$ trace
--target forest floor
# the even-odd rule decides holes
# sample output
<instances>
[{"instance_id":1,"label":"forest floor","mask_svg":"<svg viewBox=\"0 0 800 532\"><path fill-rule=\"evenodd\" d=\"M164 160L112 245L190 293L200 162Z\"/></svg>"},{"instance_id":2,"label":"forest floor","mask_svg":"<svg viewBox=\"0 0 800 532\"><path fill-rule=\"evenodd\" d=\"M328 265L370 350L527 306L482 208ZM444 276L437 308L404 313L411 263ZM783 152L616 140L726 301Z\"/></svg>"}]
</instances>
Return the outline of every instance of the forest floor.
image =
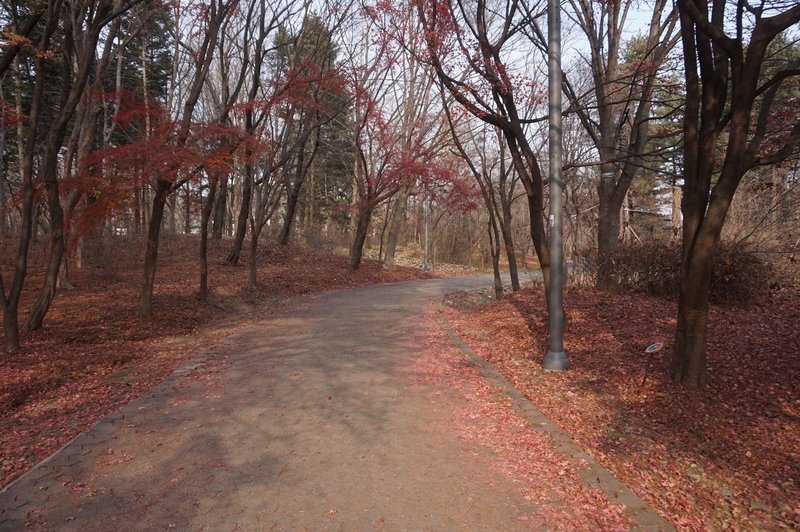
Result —
<instances>
[{"instance_id":1,"label":"forest floor","mask_svg":"<svg viewBox=\"0 0 800 532\"><path fill-rule=\"evenodd\" d=\"M545 372L540 365L548 344L542 289L527 289L495 302L490 291L452 294L445 299L445 314L461 336L549 418L567 432L589 454L680 530L759 530L800 529L800 331L800 299L785 293L758 307L716 306L711 310L708 343L709 386L695 391L671 383L670 364L677 302L643 295L611 294L583 288L569 289L565 297L568 321L564 346L573 367L567 372ZM647 381L643 384L646 361L645 347L656 341L664 342L665 348L654 356Z\"/></svg>"},{"instance_id":2,"label":"forest floor","mask_svg":"<svg viewBox=\"0 0 800 532\"><path fill-rule=\"evenodd\" d=\"M598 465L478 359L450 332L438 311L444 293L490 285L490 276L478 276L399 283L317 294L243 328L212 351L184 364L151 391L108 415L0 494L0 530L106 531L115 529L160 530L506 530L670 530L669 525Z\"/></svg>"},{"instance_id":3,"label":"forest floor","mask_svg":"<svg viewBox=\"0 0 800 532\"><path fill-rule=\"evenodd\" d=\"M111 411L141 395L168 376L178 365L249 323L301 301L297 296L332 290L421 278L420 270L406 267L386 272L377 261L365 260L357 272L350 271L348 257L292 246L263 246L259 256L258 291L244 291L247 276L246 251L237 267L222 263L231 241L210 241L209 282L212 293L208 304L200 304L196 298L199 274L196 237L164 238L160 249L151 319L137 315L143 240L117 236L93 249L87 267L70 275L74 289L60 291L41 329L23 338L23 351L11 356L0 353L0 489ZM21 308L26 309L36 296L42 273L35 259L26 287ZM439 274L447 275L449 270L443 268Z\"/></svg>"},{"instance_id":4,"label":"forest floor","mask_svg":"<svg viewBox=\"0 0 800 532\"><path fill-rule=\"evenodd\" d=\"M747 530L800 529L800 357L798 353L800 300L792 294L775 295L765 306L714 306L709 320L709 387L691 391L670 383L669 370L676 303L665 299L576 288L567 292L568 324L565 347L573 366L567 373L543 373L540 358L548 348L542 291L527 289L495 302L490 290L450 294L445 300L445 314L458 333L537 407L620 480L680 530L729 529ZM408 267L385 272L376 261L365 261L358 272L350 272L347 258L294 246L265 248L260 258L258 291L245 292L246 263L233 267L222 264L229 242L211 242L209 279L213 295L207 305L197 302L196 238L165 240L160 253L152 319L137 315L142 241L120 237L94 252L86 268L71 276L76 288L60 292L42 330L25 337L22 353L0 357L0 487L7 484L95 422L154 387L179 366L204 351L216 351L221 340L266 317L305 305L304 295L338 289L421 278L420 271ZM446 380L472 383L470 367L452 363L459 371L439 371L444 356L421 358ZM493 452L502 454L516 441L509 432L480 429L469 432L477 442L491 433ZM666 347L653 357L647 383L642 383L647 358L643 348L658 340ZM22 308L35 297L41 273L34 267ZM465 413L466 425L474 424L476 416L490 418L480 407ZM515 475L524 474L532 464L509 465ZM428 346L446 345L446 339L426 338ZM461 269L444 270L444 275L464 274ZM527 477L545 474L539 468Z\"/></svg>"}]
</instances>

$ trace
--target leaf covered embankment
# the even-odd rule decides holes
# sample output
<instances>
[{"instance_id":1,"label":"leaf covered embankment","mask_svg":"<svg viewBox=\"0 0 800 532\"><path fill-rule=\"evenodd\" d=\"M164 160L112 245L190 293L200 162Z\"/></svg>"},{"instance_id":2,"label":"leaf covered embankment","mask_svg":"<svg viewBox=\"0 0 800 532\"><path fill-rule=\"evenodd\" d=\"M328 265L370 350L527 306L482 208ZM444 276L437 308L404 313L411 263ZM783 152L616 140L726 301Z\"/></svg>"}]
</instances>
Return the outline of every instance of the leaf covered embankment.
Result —
<instances>
[{"instance_id":1,"label":"leaf covered embankment","mask_svg":"<svg viewBox=\"0 0 800 532\"><path fill-rule=\"evenodd\" d=\"M567 457L557 449L548 432L534 429L511 407L511 400L501 389L489 383L481 374L477 366L453 345L446 332L436 322L436 310L430 309L416 328L417 353L407 368L411 385L432 386L432 400L446 403L452 412L453 423L461 439L471 444L465 460L481 460L517 487L524 498L531 503L526 512L515 517L533 530L629 530L633 525L626 516L624 506L606 496L595 486L587 486L581 479L581 471L586 464Z\"/></svg>"},{"instance_id":2,"label":"leaf covered embankment","mask_svg":"<svg viewBox=\"0 0 800 532\"><path fill-rule=\"evenodd\" d=\"M541 291L529 289L484 306L474 304L475 296L457 293L447 300L446 314L461 335L550 418L570 434L590 454L676 526L684 530L721 529L731 526L747 529L790 529L800 526L800 360L796 324L800 322L800 300L785 294L763 307L716 306L711 310L708 346L710 385L702 390L685 389L670 382L670 361L675 322L675 302L641 295L609 294L590 289L571 289L566 295L568 323L564 345L573 367L565 373L544 373L540 364L547 347L547 323ZM647 383L642 387L646 358L642 350L653 341L664 341L666 348L654 357Z\"/></svg>"}]
</instances>

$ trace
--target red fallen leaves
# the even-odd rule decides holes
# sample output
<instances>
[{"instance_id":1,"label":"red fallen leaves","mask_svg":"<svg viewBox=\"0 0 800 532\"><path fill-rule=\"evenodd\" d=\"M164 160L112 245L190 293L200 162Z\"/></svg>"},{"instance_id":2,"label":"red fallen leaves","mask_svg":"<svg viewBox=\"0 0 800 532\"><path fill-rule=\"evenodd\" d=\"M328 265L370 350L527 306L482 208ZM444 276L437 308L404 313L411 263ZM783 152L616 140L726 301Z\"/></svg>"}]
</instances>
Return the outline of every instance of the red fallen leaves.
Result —
<instances>
[{"instance_id":1,"label":"red fallen leaves","mask_svg":"<svg viewBox=\"0 0 800 532\"><path fill-rule=\"evenodd\" d=\"M99 266L74 273L71 280L78 288L59 292L43 328L23 339L23 351L12 356L0 352L0 487L4 486L107 413L141 395L200 350L216 343L252 318L257 303L259 316L277 308L291 296L357 286L419 278L418 271L405 268L385 272L376 261L365 261L358 272L350 272L348 258L294 246L268 246L260 255L259 288L256 293L244 292L247 266L232 267L221 264L230 243L210 241L210 281L213 305L199 304L195 297L198 276L196 237L178 237L162 241L154 300L154 318L148 320L136 314L141 278L140 260L143 241L120 237L109 243ZM33 300L39 285L35 263L23 299L23 308ZM209 378L210 372L199 372L190 378ZM113 457L110 462L126 457Z\"/></svg>"},{"instance_id":2,"label":"red fallen leaves","mask_svg":"<svg viewBox=\"0 0 800 532\"><path fill-rule=\"evenodd\" d=\"M447 314L460 333L538 407L606 467L681 530L800 528L797 510L800 491L800 363L797 325L800 321L800 300L783 294L765 308L715 307L711 313L708 345L710 385L704 390L687 390L671 383L669 369L674 327L675 302L639 295L613 294L583 289L569 291L565 299L569 322L565 335L565 348L573 365L568 373L544 373L539 364L547 348L542 296L539 291L524 291L480 309L447 308ZM653 341L665 341L665 348L655 357L646 386L640 387L646 360L643 349ZM456 305L467 296L453 296Z\"/></svg>"},{"instance_id":3,"label":"red fallen leaves","mask_svg":"<svg viewBox=\"0 0 800 532\"><path fill-rule=\"evenodd\" d=\"M481 377L474 365L467 361L453 346L440 328L431 326L430 322L436 319L433 311L429 309L427 326L422 322L418 328L419 333L415 343L422 347L408 369L410 382L417 384L431 384L449 391L444 400L450 400L461 437L491 450L486 459L490 466L513 482L520 484L523 496L542 509L535 514L518 516L518 520L529 522L532 529L565 530L629 530L632 525L625 516L623 507L609 500L598 490L581 483L576 466L555 449L547 433L532 430L525 421L509 408L508 399ZM436 397L444 397L438 392L432 392Z\"/></svg>"}]
</instances>

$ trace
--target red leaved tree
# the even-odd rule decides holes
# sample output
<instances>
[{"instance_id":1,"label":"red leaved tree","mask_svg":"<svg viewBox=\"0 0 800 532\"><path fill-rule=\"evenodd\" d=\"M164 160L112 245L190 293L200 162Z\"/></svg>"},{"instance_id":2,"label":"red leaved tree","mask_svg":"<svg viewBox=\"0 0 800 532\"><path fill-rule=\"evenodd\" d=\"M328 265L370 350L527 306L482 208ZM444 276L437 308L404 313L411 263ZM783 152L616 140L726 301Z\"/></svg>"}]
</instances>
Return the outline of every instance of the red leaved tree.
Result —
<instances>
[{"instance_id":1,"label":"red leaved tree","mask_svg":"<svg viewBox=\"0 0 800 532\"><path fill-rule=\"evenodd\" d=\"M43 182L49 214L49 247L45 279L26 326L28 330L38 328L53 299L64 250L64 220L58 176L59 157L66 135L94 69L98 44L105 29L130 8L131 3L106 0L98 2L77 2L67 5L58 0L51 0L36 9L26 22L14 21L23 32L4 52L0 65L0 71L4 71L20 53L28 54L33 63L33 88L25 109L26 119L17 126L20 161L20 210L21 220L14 271L8 293L0 275L0 299L3 309L5 348L7 352L16 352L20 348L18 316L19 302L27 272L28 251L33 228L34 184L35 177ZM49 124L40 119L47 104L45 87L48 82L46 71L50 64L57 64L63 72L61 94ZM106 34L106 47L112 41L116 30L112 27ZM35 44L23 35L35 35L38 39ZM60 39L61 48L54 48L56 39Z\"/></svg>"},{"instance_id":2,"label":"red leaved tree","mask_svg":"<svg viewBox=\"0 0 800 532\"><path fill-rule=\"evenodd\" d=\"M523 57L514 49L523 31L530 23L530 15L514 0L489 4L486 0L470 4L441 0L418 0L414 5L425 35L427 50L423 60L432 67L448 94L469 113L501 131L509 150L514 167L526 192L530 214L531 239L541 266L546 295L549 299L550 256L547 244L544 214L543 176L537 154L526 137L526 124L532 119L525 114L530 113L542 92L537 84L515 68L515 63Z\"/></svg>"}]
</instances>

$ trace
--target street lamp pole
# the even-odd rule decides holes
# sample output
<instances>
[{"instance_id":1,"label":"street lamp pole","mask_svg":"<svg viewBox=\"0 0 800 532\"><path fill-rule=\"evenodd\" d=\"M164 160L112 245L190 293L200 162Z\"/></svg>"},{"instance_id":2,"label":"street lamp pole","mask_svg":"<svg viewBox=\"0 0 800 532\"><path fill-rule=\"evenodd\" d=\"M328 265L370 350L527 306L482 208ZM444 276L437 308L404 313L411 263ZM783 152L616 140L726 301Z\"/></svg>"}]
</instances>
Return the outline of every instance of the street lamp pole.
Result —
<instances>
[{"instance_id":1,"label":"street lamp pole","mask_svg":"<svg viewBox=\"0 0 800 532\"><path fill-rule=\"evenodd\" d=\"M561 68L561 9L559 0L548 0L548 57L549 143L550 247L550 258L549 349L542 363L544 369L559 371L569 369L569 360L563 349L564 312L563 303L563 240L562 207L563 182L562 167L562 144L563 140L561 90L562 73Z\"/></svg>"}]
</instances>

